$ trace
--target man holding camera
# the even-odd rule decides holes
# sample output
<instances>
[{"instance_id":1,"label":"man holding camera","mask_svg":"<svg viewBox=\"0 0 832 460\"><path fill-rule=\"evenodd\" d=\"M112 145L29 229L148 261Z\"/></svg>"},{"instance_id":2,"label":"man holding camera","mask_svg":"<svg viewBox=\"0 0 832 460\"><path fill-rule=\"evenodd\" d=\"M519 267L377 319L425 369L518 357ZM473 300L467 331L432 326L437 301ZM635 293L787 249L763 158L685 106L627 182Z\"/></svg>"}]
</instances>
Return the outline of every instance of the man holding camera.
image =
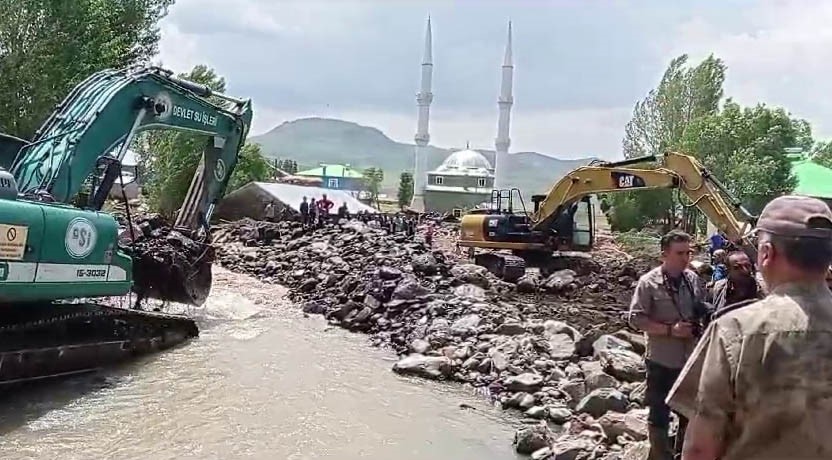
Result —
<instances>
[{"instance_id":1,"label":"man holding camera","mask_svg":"<svg viewBox=\"0 0 832 460\"><path fill-rule=\"evenodd\" d=\"M688 268L690 262L692 237L682 231L673 230L662 237L660 244L662 265L643 275L639 280L632 298L629 315L629 323L635 328L644 332L647 338L646 364L647 370L646 400L649 410L648 420L649 426L650 460L665 460L673 457L668 434L670 410L665 400L686 361L695 347L703 319L707 312L703 301L705 293L698 275ZM686 421L680 416L680 426L676 438L676 451L680 451Z\"/></svg>"}]
</instances>

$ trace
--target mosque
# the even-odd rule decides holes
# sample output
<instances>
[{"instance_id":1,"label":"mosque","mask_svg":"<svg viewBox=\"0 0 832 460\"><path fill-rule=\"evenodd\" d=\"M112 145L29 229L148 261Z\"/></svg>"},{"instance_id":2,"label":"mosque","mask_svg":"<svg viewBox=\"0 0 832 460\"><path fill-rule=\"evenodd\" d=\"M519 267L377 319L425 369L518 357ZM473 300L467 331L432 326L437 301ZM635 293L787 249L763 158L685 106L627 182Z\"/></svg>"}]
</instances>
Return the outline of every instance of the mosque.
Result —
<instances>
[{"instance_id":1,"label":"mosque","mask_svg":"<svg viewBox=\"0 0 832 460\"><path fill-rule=\"evenodd\" d=\"M417 131L415 137L414 195L410 208L417 211L451 212L455 209L468 209L489 200L493 189L505 188L505 182L508 150L510 145L509 130L511 109L513 102L512 92L513 74L511 23L508 24L508 33L502 69L501 91L498 99L499 115L495 145L495 164L492 166L486 157L480 153L467 147L448 156L438 168L432 171L427 170L427 147L430 141L429 128L430 106L433 100L432 85L432 44L431 23L428 17L423 61L421 67L421 81L420 90L416 98L418 109Z\"/></svg>"}]
</instances>

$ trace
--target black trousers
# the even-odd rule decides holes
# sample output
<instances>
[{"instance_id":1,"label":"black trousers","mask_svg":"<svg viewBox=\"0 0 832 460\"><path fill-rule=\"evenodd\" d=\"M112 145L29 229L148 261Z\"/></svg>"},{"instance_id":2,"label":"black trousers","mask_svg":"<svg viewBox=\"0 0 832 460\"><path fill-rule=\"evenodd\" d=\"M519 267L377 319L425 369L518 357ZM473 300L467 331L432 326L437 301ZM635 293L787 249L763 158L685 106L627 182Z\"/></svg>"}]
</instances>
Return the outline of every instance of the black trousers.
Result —
<instances>
[{"instance_id":1,"label":"black trousers","mask_svg":"<svg viewBox=\"0 0 832 460\"><path fill-rule=\"evenodd\" d=\"M654 427L668 429L670 420L670 409L665 401L675 381L679 376L681 369L672 369L648 360L646 363L647 370L646 389L646 401L649 409L648 420L649 425Z\"/></svg>"},{"instance_id":2,"label":"black trousers","mask_svg":"<svg viewBox=\"0 0 832 460\"><path fill-rule=\"evenodd\" d=\"M665 401L676 380L681 373L681 369L672 369L657 363L647 360L646 401L649 409L648 418L648 425L667 431L670 423L670 408ZM685 431L687 426L687 419L679 414L679 425L674 444L674 450L677 455L681 454Z\"/></svg>"}]
</instances>

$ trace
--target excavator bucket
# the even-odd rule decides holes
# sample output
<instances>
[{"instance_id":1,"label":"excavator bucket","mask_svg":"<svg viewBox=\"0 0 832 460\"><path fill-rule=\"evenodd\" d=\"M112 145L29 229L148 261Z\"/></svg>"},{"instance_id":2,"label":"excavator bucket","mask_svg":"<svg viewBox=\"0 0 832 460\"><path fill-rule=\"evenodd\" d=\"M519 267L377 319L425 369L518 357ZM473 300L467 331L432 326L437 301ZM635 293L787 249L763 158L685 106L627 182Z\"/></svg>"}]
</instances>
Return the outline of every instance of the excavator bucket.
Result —
<instances>
[{"instance_id":1,"label":"excavator bucket","mask_svg":"<svg viewBox=\"0 0 832 460\"><path fill-rule=\"evenodd\" d=\"M129 243L122 243L122 249L133 258L133 288L139 303L148 298L199 306L204 304L210 292L212 277L211 267L215 257L215 252L209 238L197 238L192 231L185 229L175 229L169 226L158 216L151 216L140 223L134 230Z\"/></svg>"}]
</instances>

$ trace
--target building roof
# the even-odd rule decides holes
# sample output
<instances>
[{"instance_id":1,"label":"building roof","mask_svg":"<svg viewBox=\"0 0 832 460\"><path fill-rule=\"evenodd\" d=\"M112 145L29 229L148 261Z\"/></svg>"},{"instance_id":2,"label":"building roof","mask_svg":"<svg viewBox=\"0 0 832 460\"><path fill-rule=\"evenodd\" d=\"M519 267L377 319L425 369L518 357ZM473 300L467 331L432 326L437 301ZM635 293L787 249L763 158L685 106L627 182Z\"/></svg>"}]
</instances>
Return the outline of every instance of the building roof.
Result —
<instances>
[{"instance_id":1,"label":"building roof","mask_svg":"<svg viewBox=\"0 0 832 460\"><path fill-rule=\"evenodd\" d=\"M296 175L303 176L326 177L357 178L363 178L363 173L355 169L349 167L349 165L329 164L322 164L320 167L298 172Z\"/></svg>"},{"instance_id":2,"label":"building roof","mask_svg":"<svg viewBox=\"0 0 832 460\"><path fill-rule=\"evenodd\" d=\"M832 169L823 166L808 159L805 159L792 162L792 172L795 176L798 183L793 193L797 194L819 198L832 199Z\"/></svg>"},{"instance_id":3,"label":"building roof","mask_svg":"<svg viewBox=\"0 0 832 460\"><path fill-rule=\"evenodd\" d=\"M431 174L454 175L459 175L485 177L489 177L493 175L493 168L487 159L479 152L472 150L460 150L449 155L438 168L430 172Z\"/></svg>"}]
</instances>

